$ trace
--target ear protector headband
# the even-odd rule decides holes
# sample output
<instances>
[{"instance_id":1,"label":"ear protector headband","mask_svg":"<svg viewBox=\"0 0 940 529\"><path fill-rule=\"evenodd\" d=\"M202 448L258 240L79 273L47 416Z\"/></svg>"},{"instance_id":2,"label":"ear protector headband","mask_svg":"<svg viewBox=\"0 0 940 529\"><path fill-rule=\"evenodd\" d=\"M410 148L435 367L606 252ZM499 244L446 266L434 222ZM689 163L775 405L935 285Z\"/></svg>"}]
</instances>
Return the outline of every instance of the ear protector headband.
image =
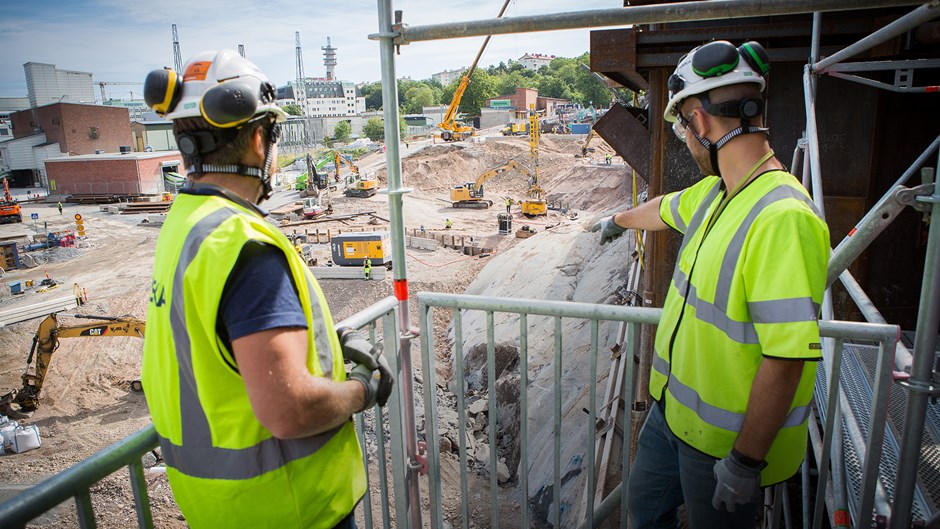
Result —
<instances>
[{"instance_id":1,"label":"ear protector headband","mask_svg":"<svg viewBox=\"0 0 940 529\"><path fill-rule=\"evenodd\" d=\"M182 77L178 75L175 71L169 68L151 71L146 78L144 85L144 97L146 104L162 117L173 110L181 97L182 93Z\"/></svg>"}]
</instances>

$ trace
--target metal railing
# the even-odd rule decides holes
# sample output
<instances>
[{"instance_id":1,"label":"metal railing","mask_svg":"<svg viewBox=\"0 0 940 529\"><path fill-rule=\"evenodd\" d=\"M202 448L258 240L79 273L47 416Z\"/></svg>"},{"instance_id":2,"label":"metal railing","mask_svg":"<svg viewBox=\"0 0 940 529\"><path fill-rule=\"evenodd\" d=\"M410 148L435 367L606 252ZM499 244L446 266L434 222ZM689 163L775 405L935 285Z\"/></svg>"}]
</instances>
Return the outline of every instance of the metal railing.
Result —
<instances>
[{"instance_id":1,"label":"metal railing","mask_svg":"<svg viewBox=\"0 0 940 529\"><path fill-rule=\"evenodd\" d=\"M150 529L154 527L142 457L158 447L156 431L152 425L100 451L74 466L41 482L0 504L0 527L13 529L26 526L30 521L71 498L75 500L79 524L83 529L97 527L91 499L91 489L96 483L128 466L138 525L142 529ZM394 476L404 477L404 447L401 441L404 437L401 427L401 396L394 391L387 405L391 448L385 445L384 412L379 408L356 415L356 427L360 442L363 447L363 460L368 473L373 458L378 471L379 490L368 493L361 504L367 527L373 527L372 495L378 495L383 526L388 529L390 522L388 503L388 473L385 460L391 459ZM389 297L338 323L336 327L367 328L374 342L382 336L396 338L383 341L386 355L399 362L397 299ZM396 496L396 509L401 516L406 511L405 498L399 491L403 489L403 479L396 481L392 477ZM366 434L370 426L377 445L376 455L370 459Z\"/></svg>"},{"instance_id":2,"label":"metal railing","mask_svg":"<svg viewBox=\"0 0 940 529\"><path fill-rule=\"evenodd\" d=\"M501 509L507 497L521 499L518 520L507 521L509 526L530 527L530 472L547 458L551 461L551 479L542 484L552 488L550 517L538 522L556 527L596 527L619 507L625 513L626 487L617 486L601 504L594 504L594 450L599 384L597 364L601 351L613 343L602 343L599 332L605 322L625 322L628 328L622 354L636 355L638 325L658 323L661 309L445 294L418 293L425 385L424 400L428 454L430 516L432 527L443 527L443 512L453 506L443 505L439 424L440 405L435 393L435 353L440 354L434 344L433 310L451 309L453 326L453 374L458 422L460 485L460 525L465 529L470 526L468 475L471 470L467 445L467 412L468 384L464 373L468 349L486 347L486 388L473 393L487 397L489 457L485 473L489 479L490 520L474 519L474 524L487 523L494 528L500 525ZM852 341L875 342L879 348L876 381L867 449L862 452L865 471L861 508L871 510L878 473L884 417L899 329L893 325L821 320L819 333L834 343L837 354L827 354L823 373L835 375L836 389L825 393L826 417L838 417L840 396L838 374L844 344ZM497 478L499 431L514 431L513 414L497 409L513 404L497 397L497 345L505 349L505 343L518 344L519 403L518 424L519 438L518 489L500 487ZM580 466L564 469L564 475L583 475L588 505L584 519L572 518L579 513L564 513L562 453L579 455ZM552 354L547 364L535 362L535 367L552 368L551 391L530 378L533 356L543 352L530 347L529 333L535 327L542 334L551 327ZM530 423L540 415L538 402L547 402L546 394L550 394L552 426L549 451L545 435L532 442ZM633 399L633 362L628 362L619 398ZM575 367L563 370L565 359L577 353L581 362L589 361L588 373ZM837 420L827 420L822 436L827 442L822 454L828 454ZM629 475L630 446L625 442L621 461L623 484ZM621 419L624 439L630 439L630 414L626 409ZM570 333L578 324L563 325L563 319L580 319L587 333ZM562 429L563 423L579 422L578 410L587 414L576 426ZM508 330L518 319L518 333L513 337ZM532 319L541 315L551 322L536 323ZM612 327L606 335L609 340L616 340ZM620 516L620 527L626 527L626 517ZM817 499L817 517L821 511L820 495ZM534 458L529 450L542 448ZM581 395L574 400L563 396L573 394ZM479 325L481 317L485 322L485 332ZM475 330L465 334L465 326ZM449 520L456 528L458 520Z\"/></svg>"}]
</instances>

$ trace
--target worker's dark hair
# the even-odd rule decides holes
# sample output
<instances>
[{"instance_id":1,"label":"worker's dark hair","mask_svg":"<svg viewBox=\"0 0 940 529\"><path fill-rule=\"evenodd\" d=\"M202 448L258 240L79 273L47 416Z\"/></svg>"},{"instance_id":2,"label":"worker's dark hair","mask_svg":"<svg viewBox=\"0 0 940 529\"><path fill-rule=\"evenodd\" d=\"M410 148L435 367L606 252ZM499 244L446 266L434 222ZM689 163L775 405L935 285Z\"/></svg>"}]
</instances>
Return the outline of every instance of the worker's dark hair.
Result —
<instances>
[{"instance_id":1,"label":"worker's dark hair","mask_svg":"<svg viewBox=\"0 0 940 529\"><path fill-rule=\"evenodd\" d=\"M261 128L262 132L262 138L267 141L268 128L264 126L269 124L269 120L255 120L249 122L240 128L234 140L211 152L202 155L201 160L202 164L239 164L248 146L251 137L256 129ZM211 130L215 129L203 117L193 117L174 120L173 125L174 134L178 137L180 133ZM185 165L190 168L195 162L194 158L181 153ZM190 177L198 179L201 175L190 174Z\"/></svg>"}]
</instances>

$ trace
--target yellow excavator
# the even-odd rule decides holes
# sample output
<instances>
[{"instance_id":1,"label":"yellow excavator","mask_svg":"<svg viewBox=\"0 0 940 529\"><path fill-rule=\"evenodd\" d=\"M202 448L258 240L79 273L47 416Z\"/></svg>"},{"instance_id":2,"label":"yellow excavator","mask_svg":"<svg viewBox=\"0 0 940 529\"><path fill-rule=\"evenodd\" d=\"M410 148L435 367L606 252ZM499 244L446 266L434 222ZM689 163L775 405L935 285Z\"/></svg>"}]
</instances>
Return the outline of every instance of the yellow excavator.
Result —
<instances>
[{"instance_id":1,"label":"yellow excavator","mask_svg":"<svg viewBox=\"0 0 940 529\"><path fill-rule=\"evenodd\" d=\"M457 121L457 114L461 100L470 83L471 78L483 53L489 42L491 37L487 35L471 66L463 76L452 98L452 100L442 120L438 125L440 132L441 139L446 142L459 141L465 140L472 135L475 129L473 127ZM511 0L506 0L497 17L501 18Z\"/></svg>"},{"instance_id":2,"label":"yellow excavator","mask_svg":"<svg viewBox=\"0 0 940 529\"><path fill-rule=\"evenodd\" d=\"M483 184L491 178L506 171L517 170L531 179L531 172L523 165L513 160L511 160L506 163L496 167L487 170L480 174L474 182L469 182L455 186L450 192L450 200L453 208L477 208L481 209L491 207L493 202L484 198L484 189Z\"/></svg>"},{"instance_id":3,"label":"yellow excavator","mask_svg":"<svg viewBox=\"0 0 940 529\"><path fill-rule=\"evenodd\" d=\"M347 179L347 185L343 195L352 197L367 198L376 194L378 186L377 180L373 178L368 178L362 176L358 167L352 162L344 156L340 155L338 151L334 151L334 158L336 169L336 177L339 181L339 173L341 165L345 165L350 168L351 173Z\"/></svg>"},{"instance_id":4,"label":"yellow excavator","mask_svg":"<svg viewBox=\"0 0 940 529\"><path fill-rule=\"evenodd\" d=\"M530 179L530 186L525 197L521 202L521 210L524 215L528 217L535 217L547 214L547 203L545 190L539 185L539 145L540 141L539 116L533 105L530 105L529 116L529 124L530 156L532 161L533 173Z\"/></svg>"},{"instance_id":5,"label":"yellow excavator","mask_svg":"<svg viewBox=\"0 0 940 529\"><path fill-rule=\"evenodd\" d=\"M14 390L0 397L0 413L16 419L26 418L38 408L40 395L53 354L58 347L60 338L126 336L144 338L145 322L131 317L120 317L75 315L76 318L100 320L92 323L82 324L59 324L56 314L50 314L40 324L33 341L27 360L26 372L22 375L22 388ZM133 391L142 391L140 380L135 380L130 383ZM34 357L36 361L34 372L29 371Z\"/></svg>"}]
</instances>

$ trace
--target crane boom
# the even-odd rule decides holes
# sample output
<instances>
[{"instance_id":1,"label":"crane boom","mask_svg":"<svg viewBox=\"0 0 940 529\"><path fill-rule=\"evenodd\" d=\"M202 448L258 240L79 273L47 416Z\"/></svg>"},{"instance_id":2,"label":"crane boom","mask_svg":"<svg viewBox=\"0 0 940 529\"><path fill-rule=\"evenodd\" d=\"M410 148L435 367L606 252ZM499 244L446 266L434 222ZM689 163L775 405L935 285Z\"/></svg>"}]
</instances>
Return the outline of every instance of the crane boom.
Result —
<instances>
[{"instance_id":1,"label":"crane boom","mask_svg":"<svg viewBox=\"0 0 940 529\"><path fill-rule=\"evenodd\" d=\"M447 111L438 127L442 132L441 136L444 141L456 141L464 139L472 133L473 128L457 122L456 118L460 103L464 94L470 83L471 78L483 53L491 39L491 35L487 35L470 67L466 73L462 78L453 96ZM506 0L496 18L501 18L509 4L513 0Z\"/></svg>"}]
</instances>

